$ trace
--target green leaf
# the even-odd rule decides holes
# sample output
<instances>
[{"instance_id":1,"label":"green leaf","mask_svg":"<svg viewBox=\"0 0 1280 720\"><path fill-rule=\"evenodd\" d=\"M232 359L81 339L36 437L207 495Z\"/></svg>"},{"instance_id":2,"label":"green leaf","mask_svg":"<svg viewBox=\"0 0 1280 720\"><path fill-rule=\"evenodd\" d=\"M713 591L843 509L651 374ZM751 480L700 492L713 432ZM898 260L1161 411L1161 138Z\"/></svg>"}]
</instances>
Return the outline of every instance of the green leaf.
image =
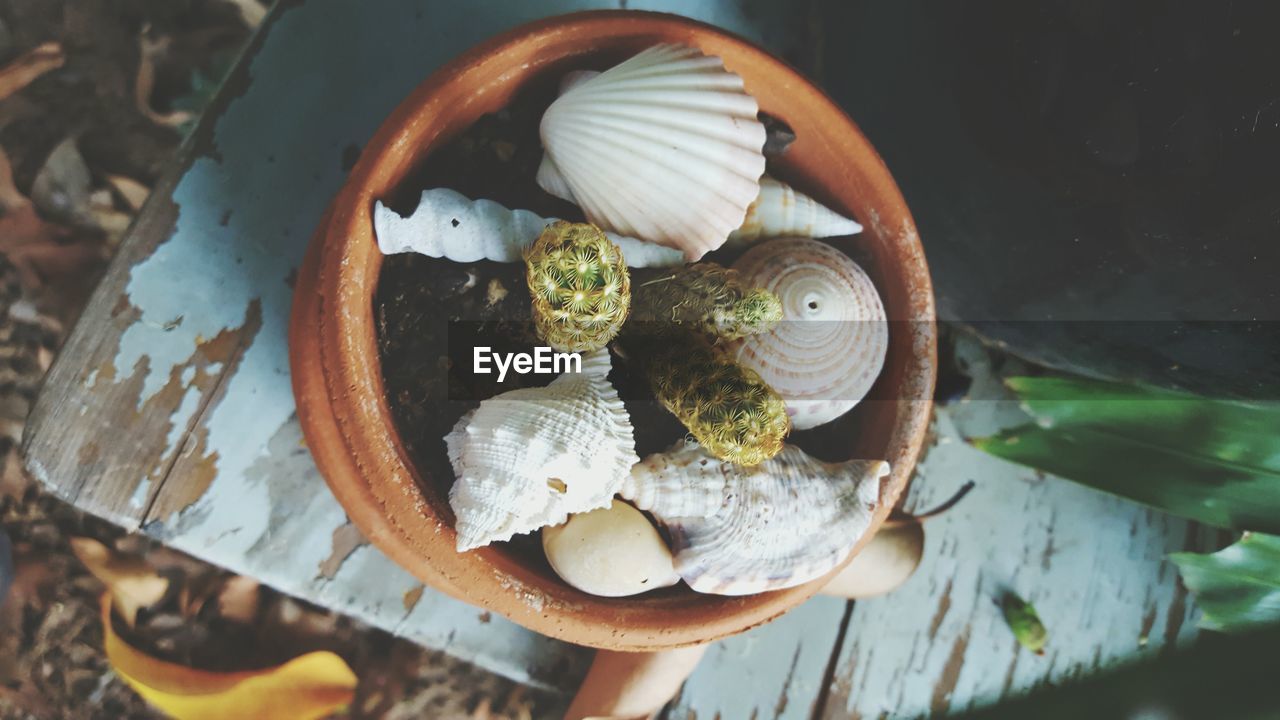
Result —
<instances>
[{"instance_id":1,"label":"green leaf","mask_svg":"<svg viewBox=\"0 0 1280 720\"><path fill-rule=\"evenodd\" d=\"M1176 553L1169 556L1178 566L1187 587L1196 594L1197 601L1204 614L1201 626L1230 632L1253 629L1266 624L1280 622L1280 537L1249 532L1238 542L1213 554Z\"/></svg>"},{"instance_id":2,"label":"green leaf","mask_svg":"<svg viewBox=\"0 0 1280 720\"><path fill-rule=\"evenodd\" d=\"M975 447L1002 458L1042 470L1185 517L1221 527L1280 533L1280 479L1197 453L1193 445L1174 447L1154 445L1101 429L1085 427L1062 427L1051 429L1028 425L1003 432L995 436L973 440Z\"/></svg>"},{"instance_id":3,"label":"green leaf","mask_svg":"<svg viewBox=\"0 0 1280 720\"><path fill-rule=\"evenodd\" d=\"M1199 454L1280 478L1280 402L1256 403L1210 399L1151 387L1068 377L1011 377L1005 382L1018 396L1027 410L1045 426L1083 426L1103 428L1130 438L1162 446L1180 447L1191 444Z\"/></svg>"},{"instance_id":4,"label":"green leaf","mask_svg":"<svg viewBox=\"0 0 1280 720\"><path fill-rule=\"evenodd\" d=\"M1005 592L1001 602L1001 608L1006 622L1019 644L1038 655L1043 655L1048 636L1047 631L1040 619L1033 605L1011 592Z\"/></svg>"},{"instance_id":5,"label":"green leaf","mask_svg":"<svg viewBox=\"0 0 1280 720\"><path fill-rule=\"evenodd\" d=\"M1012 378L1008 382L1038 423L1010 429L995 436L973 440L975 447L997 456L1215 526L1280 534L1280 404L1210 400L1151 388L1072 378Z\"/></svg>"}]
</instances>

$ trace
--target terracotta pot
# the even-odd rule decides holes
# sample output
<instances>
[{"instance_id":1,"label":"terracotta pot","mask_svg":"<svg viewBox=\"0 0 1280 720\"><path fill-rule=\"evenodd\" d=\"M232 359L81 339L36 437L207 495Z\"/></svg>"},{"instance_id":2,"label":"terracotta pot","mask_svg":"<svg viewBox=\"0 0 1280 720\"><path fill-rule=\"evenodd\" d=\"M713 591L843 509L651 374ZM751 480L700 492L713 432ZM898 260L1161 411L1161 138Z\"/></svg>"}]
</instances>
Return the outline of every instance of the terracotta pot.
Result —
<instances>
[{"instance_id":1,"label":"terracotta pot","mask_svg":"<svg viewBox=\"0 0 1280 720\"><path fill-rule=\"evenodd\" d=\"M375 200L389 195L435 149L486 113L501 109L528 80L581 65L594 56L621 57L660 42L686 43L722 58L728 68L741 75L763 110L787 121L797 135L778 171L824 201L863 220L868 230L855 242L866 251L862 261L881 291L892 325L887 363L870 400L858 407L857 435L845 439L851 455L888 459L894 470L883 482L878 527L903 490L921 448L930 412L936 357L933 298L927 266L911 216L894 181L873 148L839 107L786 64L747 42L712 27L670 15L613 11L567 15L526 25L484 43L434 73L403 102L373 137L318 229L298 279L290 335L293 382L303 429L321 472L354 523L381 550L432 587L470 603L502 614L532 630L579 644L623 650L655 650L705 642L761 625L813 595L824 582L748 597L699 595L684 587L631 598L597 598L568 587L547 569L498 547L458 554L446 492L453 478L426 476L413 466L398 434L384 392L375 334L373 300L382 260L373 237L371 210Z\"/></svg>"}]
</instances>

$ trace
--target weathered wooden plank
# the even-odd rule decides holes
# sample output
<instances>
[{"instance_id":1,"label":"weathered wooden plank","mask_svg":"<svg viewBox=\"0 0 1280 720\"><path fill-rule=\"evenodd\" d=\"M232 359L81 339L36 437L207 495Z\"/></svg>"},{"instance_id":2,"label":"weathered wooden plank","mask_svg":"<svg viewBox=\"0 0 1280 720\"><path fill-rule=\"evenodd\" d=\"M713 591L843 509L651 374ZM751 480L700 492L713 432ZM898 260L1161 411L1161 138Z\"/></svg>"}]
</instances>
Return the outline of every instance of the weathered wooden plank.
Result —
<instances>
[{"instance_id":1,"label":"weathered wooden plank","mask_svg":"<svg viewBox=\"0 0 1280 720\"><path fill-rule=\"evenodd\" d=\"M218 552L227 538L204 538L198 534L177 534L168 539L173 546L202 557L211 557L240 573L253 576L278 589L343 612L433 648L440 649L502 675L538 686L566 690L573 688L589 662L589 652L524 630L506 620L429 590L361 538L319 476L295 418L281 427L246 474L246 484L267 493L267 521L232 531L247 549L237 554ZM203 512L197 507L188 513L197 524ZM233 512L237 504L229 498L226 504Z\"/></svg>"},{"instance_id":2,"label":"weathered wooden plank","mask_svg":"<svg viewBox=\"0 0 1280 720\"><path fill-rule=\"evenodd\" d=\"M885 598L855 602L824 713L824 718L917 717L970 707L1098 669L1123 659L1144 656L1186 641L1194 635L1194 611L1164 554L1186 548L1208 548L1217 534L1109 495L993 459L965 444L961 437L988 433L1022 416L1012 401L978 400L938 409L936 443L921 465L907 501L907 508L927 508L945 499L967 478L979 485L957 508L927 524L925 558L909 583ZM1009 588L1034 603L1051 636L1042 657L1018 648L995 602ZM996 397L1001 389L983 362L986 354L962 345L975 373L974 397Z\"/></svg>"},{"instance_id":3,"label":"weathered wooden plank","mask_svg":"<svg viewBox=\"0 0 1280 720\"><path fill-rule=\"evenodd\" d=\"M827 667L834 651L840 625L848 604L844 599L816 597L772 623L717 643L710 649L666 714L668 720L696 720L700 718L768 718L806 720L812 716L822 692Z\"/></svg>"},{"instance_id":4,"label":"weathered wooden plank","mask_svg":"<svg viewBox=\"0 0 1280 720\"><path fill-rule=\"evenodd\" d=\"M325 604L520 680L571 688L581 673L583 652L543 638L421 587L374 549L359 544L300 443L288 379L286 331L293 273L324 206L343 181L349 158L407 92L440 64L482 39L518 23L555 13L628 4L596 0L451 2L312 0L282 3L272 13L196 132L142 213L57 362L28 425L26 446L30 468L47 487L81 507L128 527L137 527L201 558L265 580L276 588ZM749 6L727 0L630 2L632 8L681 12L734 30L789 56L803 51L804 18L780 6Z\"/></svg>"}]
</instances>

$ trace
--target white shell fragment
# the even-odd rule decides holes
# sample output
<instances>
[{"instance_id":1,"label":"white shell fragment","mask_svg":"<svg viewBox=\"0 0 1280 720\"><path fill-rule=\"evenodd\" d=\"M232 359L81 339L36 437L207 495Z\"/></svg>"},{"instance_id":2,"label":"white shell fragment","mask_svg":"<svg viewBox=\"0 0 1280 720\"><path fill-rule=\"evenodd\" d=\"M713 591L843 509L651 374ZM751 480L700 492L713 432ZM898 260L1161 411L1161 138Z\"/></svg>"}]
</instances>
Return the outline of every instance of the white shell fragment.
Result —
<instances>
[{"instance_id":1,"label":"white shell fragment","mask_svg":"<svg viewBox=\"0 0 1280 720\"><path fill-rule=\"evenodd\" d=\"M812 198L773 178L766 176L760 179L760 194L748 209L746 217L742 225L730 235L727 245L744 245L759 239L794 236L798 237L819 238L853 235L862 232L862 226L852 219L843 216Z\"/></svg>"},{"instance_id":2,"label":"white shell fragment","mask_svg":"<svg viewBox=\"0 0 1280 720\"><path fill-rule=\"evenodd\" d=\"M590 594L606 597L629 596L676 584L681 579L674 570L671 552L657 531L642 513L623 501L615 500L610 506L571 516L566 524L542 529L542 538L545 554L554 571L568 584Z\"/></svg>"},{"instance_id":3,"label":"white shell fragment","mask_svg":"<svg viewBox=\"0 0 1280 720\"><path fill-rule=\"evenodd\" d=\"M562 375L546 387L514 390L483 401L476 410L463 417L444 441L457 478L450 492L450 503L457 518L457 548L465 551L565 521L569 515L608 506L636 460L632 426L621 399L606 377L611 366L607 349L582 356L582 372Z\"/></svg>"},{"instance_id":4,"label":"white shell fragment","mask_svg":"<svg viewBox=\"0 0 1280 720\"><path fill-rule=\"evenodd\" d=\"M379 202L375 204L373 220L379 249L385 254L412 252L459 262L486 260L501 262L520 262L524 251L555 218L545 218L526 210L510 210L496 202L488 200L471 200L453 190L438 188L424 191L414 212L405 218ZM680 252L668 247L607 233L610 239L620 248L629 267L664 267L684 264L685 260Z\"/></svg>"},{"instance_id":5,"label":"white shell fragment","mask_svg":"<svg viewBox=\"0 0 1280 720\"><path fill-rule=\"evenodd\" d=\"M759 180L766 166L762 150L766 131L757 118L758 104L744 89L742 78L724 68L723 62L688 46L657 45L596 76L578 75L567 81L567 90L546 110L539 128L546 156L537 178L545 190L577 203L591 222L609 231L678 248L694 260L723 244L730 232L741 225L749 205L759 195Z\"/></svg>"},{"instance_id":6,"label":"white shell fragment","mask_svg":"<svg viewBox=\"0 0 1280 720\"><path fill-rule=\"evenodd\" d=\"M756 371L785 401L794 429L803 430L829 422L849 411L866 396L883 367L888 347L888 324L883 304L871 279L851 258L833 247L811 239L786 238L758 244L733 265L748 286L765 288L779 296L783 307L783 320L773 330L736 341L729 346L729 355L742 365Z\"/></svg>"},{"instance_id":7,"label":"white shell fragment","mask_svg":"<svg viewBox=\"0 0 1280 720\"><path fill-rule=\"evenodd\" d=\"M667 453L650 456L634 468L622 491L623 496L634 495L636 506L651 512L669 530L676 571L695 591L726 595L745 595L796 586L820 577L837 567L868 529L879 500L880 479L889 473L889 464L882 461L852 460L841 463L826 463L811 457L795 446L786 446L780 454L758 465L746 468L716 459L694 443L680 443ZM711 515L685 514L705 512L710 495L720 495L720 505Z\"/></svg>"}]
</instances>

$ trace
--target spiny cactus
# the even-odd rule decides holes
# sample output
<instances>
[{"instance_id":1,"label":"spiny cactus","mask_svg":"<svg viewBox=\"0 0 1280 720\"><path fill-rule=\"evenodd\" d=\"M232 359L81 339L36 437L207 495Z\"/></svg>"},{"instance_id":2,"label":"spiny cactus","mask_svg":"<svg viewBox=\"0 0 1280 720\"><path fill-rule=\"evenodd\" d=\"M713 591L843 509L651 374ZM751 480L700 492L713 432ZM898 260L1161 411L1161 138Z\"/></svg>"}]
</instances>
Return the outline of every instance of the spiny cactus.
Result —
<instances>
[{"instance_id":1,"label":"spiny cactus","mask_svg":"<svg viewBox=\"0 0 1280 720\"><path fill-rule=\"evenodd\" d=\"M706 343L694 335L677 331L663 334L661 343L654 343L655 352L649 357L646 371L653 392L662 404L679 419L702 446L720 459L746 466L754 465L773 457L781 450L791 427L783 399L754 372L719 355Z\"/></svg>"},{"instance_id":2,"label":"spiny cactus","mask_svg":"<svg viewBox=\"0 0 1280 720\"><path fill-rule=\"evenodd\" d=\"M589 352L603 347L616 336L627 317L630 304L630 280L622 253L599 228L589 224L558 221L549 225L524 253L527 283L532 299L532 311L535 327L542 340L555 349L568 352Z\"/></svg>"},{"instance_id":3,"label":"spiny cactus","mask_svg":"<svg viewBox=\"0 0 1280 720\"><path fill-rule=\"evenodd\" d=\"M780 299L769 290L748 287L736 271L708 262L673 269L657 278L635 285L633 318L641 321L679 324L703 333L708 339L732 340L770 330L782 319L783 313Z\"/></svg>"}]
</instances>

